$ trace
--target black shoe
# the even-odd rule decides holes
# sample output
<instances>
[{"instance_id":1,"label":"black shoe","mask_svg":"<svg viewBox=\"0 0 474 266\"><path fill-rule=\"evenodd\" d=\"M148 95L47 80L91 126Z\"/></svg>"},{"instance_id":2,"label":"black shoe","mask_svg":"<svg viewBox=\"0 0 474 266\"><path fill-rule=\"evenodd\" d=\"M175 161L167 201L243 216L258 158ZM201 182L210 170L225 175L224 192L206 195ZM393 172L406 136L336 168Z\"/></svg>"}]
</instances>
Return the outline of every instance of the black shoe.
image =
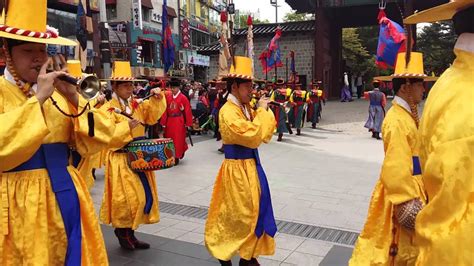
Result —
<instances>
[{"instance_id":1,"label":"black shoe","mask_svg":"<svg viewBox=\"0 0 474 266\"><path fill-rule=\"evenodd\" d=\"M277 141L280 142L282 141L283 133L279 133L278 136L278 137Z\"/></svg>"},{"instance_id":2,"label":"black shoe","mask_svg":"<svg viewBox=\"0 0 474 266\"><path fill-rule=\"evenodd\" d=\"M312 129L316 129L316 124L312 124Z\"/></svg>"},{"instance_id":3,"label":"black shoe","mask_svg":"<svg viewBox=\"0 0 474 266\"><path fill-rule=\"evenodd\" d=\"M286 126L288 130L289 134L293 134L292 128L290 124L288 123L286 123Z\"/></svg>"},{"instance_id":4,"label":"black shoe","mask_svg":"<svg viewBox=\"0 0 474 266\"><path fill-rule=\"evenodd\" d=\"M114 231L115 234L119 241L120 246L124 249L129 250L133 250L136 248L135 247L132 236L131 229L127 228L116 228Z\"/></svg>"},{"instance_id":5,"label":"black shoe","mask_svg":"<svg viewBox=\"0 0 474 266\"><path fill-rule=\"evenodd\" d=\"M296 135L301 135L301 129L297 129L297 131Z\"/></svg>"},{"instance_id":6,"label":"black shoe","mask_svg":"<svg viewBox=\"0 0 474 266\"><path fill-rule=\"evenodd\" d=\"M180 159L176 158L175 159L175 166L179 165L179 163Z\"/></svg>"},{"instance_id":7,"label":"black shoe","mask_svg":"<svg viewBox=\"0 0 474 266\"><path fill-rule=\"evenodd\" d=\"M375 137L377 140L381 140L381 138L378 132L376 132Z\"/></svg>"},{"instance_id":8,"label":"black shoe","mask_svg":"<svg viewBox=\"0 0 474 266\"><path fill-rule=\"evenodd\" d=\"M145 242L143 242L137 239L134 234L134 231L130 229L132 233L131 232L132 236L132 240L134 245L136 249L148 249L150 248L150 244L149 244Z\"/></svg>"},{"instance_id":9,"label":"black shoe","mask_svg":"<svg viewBox=\"0 0 474 266\"><path fill-rule=\"evenodd\" d=\"M224 151L223 147L222 147L217 150L221 153L224 153Z\"/></svg>"},{"instance_id":10,"label":"black shoe","mask_svg":"<svg viewBox=\"0 0 474 266\"><path fill-rule=\"evenodd\" d=\"M230 261L225 261L219 260L219 261L221 265L222 266L232 266L232 262Z\"/></svg>"},{"instance_id":11,"label":"black shoe","mask_svg":"<svg viewBox=\"0 0 474 266\"><path fill-rule=\"evenodd\" d=\"M241 258L239 262L239 266L260 266L259 262L254 258L253 258L250 260L246 260L242 258Z\"/></svg>"}]
</instances>

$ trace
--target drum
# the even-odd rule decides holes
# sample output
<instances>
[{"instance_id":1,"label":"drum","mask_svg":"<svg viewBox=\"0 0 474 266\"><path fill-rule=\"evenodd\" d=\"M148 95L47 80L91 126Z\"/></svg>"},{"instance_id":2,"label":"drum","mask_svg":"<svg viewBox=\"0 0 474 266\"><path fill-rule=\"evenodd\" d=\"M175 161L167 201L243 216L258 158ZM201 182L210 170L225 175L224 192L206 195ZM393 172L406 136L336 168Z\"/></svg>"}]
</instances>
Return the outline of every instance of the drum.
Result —
<instances>
[{"instance_id":1,"label":"drum","mask_svg":"<svg viewBox=\"0 0 474 266\"><path fill-rule=\"evenodd\" d=\"M163 169L169 168L175 165L175 150L173 141L169 138L165 138L161 139L152 139L136 140L131 142L124 148L127 152L128 163L131 169L137 172L153 171Z\"/></svg>"}]
</instances>

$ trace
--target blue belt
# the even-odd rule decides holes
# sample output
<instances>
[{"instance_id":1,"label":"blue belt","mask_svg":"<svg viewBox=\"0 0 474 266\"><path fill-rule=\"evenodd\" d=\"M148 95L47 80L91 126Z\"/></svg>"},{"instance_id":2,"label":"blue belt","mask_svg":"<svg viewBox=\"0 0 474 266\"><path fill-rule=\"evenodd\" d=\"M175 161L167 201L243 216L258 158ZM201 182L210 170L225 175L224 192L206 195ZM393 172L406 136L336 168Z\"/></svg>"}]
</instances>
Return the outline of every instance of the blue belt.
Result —
<instances>
[{"instance_id":1,"label":"blue belt","mask_svg":"<svg viewBox=\"0 0 474 266\"><path fill-rule=\"evenodd\" d=\"M82 235L81 228L80 205L76 189L72 179L68 171L67 172L69 149L68 145L64 143L55 143L51 144L43 144L30 159L19 166L7 172L15 172L38 169L42 169L46 168L48 172L52 189L55 194L56 198L61 214L63 220L68 242L65 265L81 266L81 245Z\"/></svg>"},{"instance_id":2,"label":"blue belt","mask_svg":"<svg viewBox=\"0 0 474 266\"><path fill-rule=\"evenodd\" d=\"M415 156L412 157L413 165L413 175L420 175L422 174L421 167L419 159L419 157Z\"/></svg>"},{"instance_id":3,"label":"blue belt","mask_svg":"<svg viewBox=\"0 0 474 266\"><path fill-rule=\"evenodd\" d=\"M151 210L151 208L153 204L153 196L151 190L151 188L146 175L144 172L136 172L139 177L143 187L144 189L146 202L145 200L144 214L149 214ZM142 140L146 139L147 138L143 136L141 137L137 137L133 139L133 141Z\"/></svg>"},{"instance_id":4,"label":"blue belt","mask_svg":"<svg viewBox=\"0 0 474 266\"><path fill-rule=\"evenodd\" d=\"M261 192L259 206L259 213L255 233L258 238L262 236L264 232L273 238L277 231L275 219L273 213L270 191L265 173L263 168L260 162L258 151L257 149L253 149L238 145L224 145L224 151L226 159L236 159L240 160L249 159L255 159Z\"/></svg>"}]
</instances>

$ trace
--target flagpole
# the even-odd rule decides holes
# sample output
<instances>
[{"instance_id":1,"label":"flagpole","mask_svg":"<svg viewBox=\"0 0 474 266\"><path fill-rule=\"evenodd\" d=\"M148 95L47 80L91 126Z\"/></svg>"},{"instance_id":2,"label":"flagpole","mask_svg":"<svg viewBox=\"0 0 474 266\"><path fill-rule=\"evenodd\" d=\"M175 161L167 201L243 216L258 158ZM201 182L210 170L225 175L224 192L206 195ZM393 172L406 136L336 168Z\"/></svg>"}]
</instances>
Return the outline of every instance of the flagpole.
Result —
<instances>
[{"instance_id":1,"label":"flagpole","mask_svg":"<svg viewBox=\"0 0 474 266\"><path fill-rule=\"evenodd\" d=\"M104 26L107 22L106 7L106 0L99 0L99 8L100 22L104 22ZM103 66L104 78L107 78L111 76L111 71L110 62L103 62ZM101 37L101 42L103 43L104 41L107 45L108 43L108 41Z\"/></svg>"},{"instance_id":2,"label":"flagpole","mask_svg":"<svg viewBox=\"0 0 474 266\"><path fill-rule=\"evenodd\" d=\"M268 80L268 66L267 68L268 64L268 59L269 58L265 57L266 64L265 69L265 78L267 82Z\"/></svg>"},{"instance_id":3,"label":"flagpole","mask_svg":"<svg viewBox=\"0 0 474 266\"><path fill-rule=\"evenodd\" d=\"M288 80L288 57L286 57L286 67L285 76L287 82Z\"/></svg>"}]
</instances>

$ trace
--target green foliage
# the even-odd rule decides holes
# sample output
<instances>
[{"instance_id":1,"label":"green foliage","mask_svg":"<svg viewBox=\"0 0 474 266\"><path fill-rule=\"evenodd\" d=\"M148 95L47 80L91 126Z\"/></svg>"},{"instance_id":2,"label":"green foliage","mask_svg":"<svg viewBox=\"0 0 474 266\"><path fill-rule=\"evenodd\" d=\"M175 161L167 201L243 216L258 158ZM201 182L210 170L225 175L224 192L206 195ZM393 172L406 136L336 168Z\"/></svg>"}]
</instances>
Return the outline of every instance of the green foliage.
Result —
<instances>
[{"instance_id":1,"label":"green foliage","mask_svg":"<svg viewBox=\"0 0 474 266\"><path fill-rule=\"evenodd\" d=\"M451 22L439 22L435 23L432 23L417 32L417 50L423 53L424 64L426 73L430 75L433 71L437 75L442 74L450 65L453 62L454 58L453 48L456 40L456 36Z\"/></svg>"},{"instance_id":2,"label":"green foliage","mask_svg":"<svg viewBox=\"0 0 474 266\"><path fill-rule=\"evenodd\" d=\"M287 13L283 18L284 23L285 22L289 22L304 21L313 19L312 16L306 13L302 13L290 12L291 13Z\"/></svg>"},{"instance_id":3,"label":"green foliage","mask_svg":"<svg viewBox=\"0 0 474 266\"><path fill-rule=\"evenodd\" d=\"M241 28L245 28L249 27L247 25L248 14L240 14L239 17L239 24L238 26L241 30ZM264 24L269 23L271 22L267 19L261 20L257 18L252 18L253 24Z\"/></svg>"},{"instance_id":4,"label":"green foliage","mask_svg":"<svg viewBox=\"0 0 474 266\"><path fill-rule=\"evenodd\" d=\"M342 40L343 44L342 55L346 63L346 65L350 70L350 72L354 74L359 73L363 73L366 79L373 76L377 73L375 63L375 59L373 55L371 55L363 45L355 28L345 28L342 32Z\"/></svg>"}]
</instances>

